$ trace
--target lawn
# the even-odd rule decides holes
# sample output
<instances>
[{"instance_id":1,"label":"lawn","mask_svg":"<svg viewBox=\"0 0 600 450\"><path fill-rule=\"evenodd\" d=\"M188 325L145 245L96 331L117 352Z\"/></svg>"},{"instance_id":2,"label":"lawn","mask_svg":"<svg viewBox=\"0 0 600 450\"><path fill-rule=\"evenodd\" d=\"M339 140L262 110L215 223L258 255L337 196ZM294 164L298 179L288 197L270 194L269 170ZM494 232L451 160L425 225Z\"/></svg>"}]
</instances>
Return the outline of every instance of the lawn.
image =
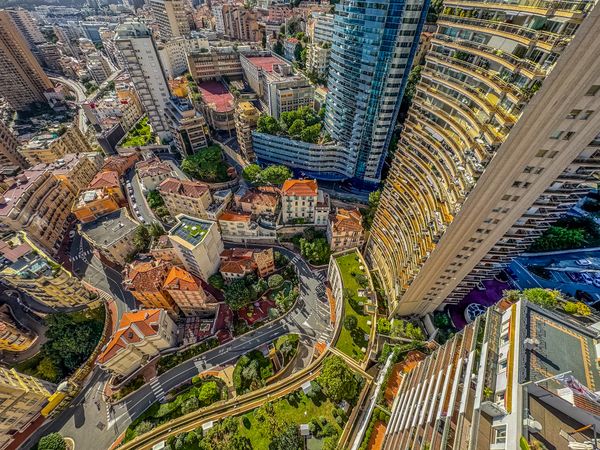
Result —
<instances>
[{"instance_id":1,"label":"lawn","mask_svg":"<svg viewBox=\"0 0 600 450\"><path fill-rule=\"evenodd\" d=\"M139 121L128 133L123 140L120 145L122 147L135 147L147 145L151 141L152 137L152 131L149 123L148 122L148 117L146 116Z\"/></svg>"},{"instance_id":2,"label":"lawn","mask_svg":"<svg viewBox=\"0 0 600 450\"><path fill-rule=\"evenodd\" d=\"M313 419L319 420L324 417L340 434L342 429L338 424L333 414L333 410L337 407L328 399L318 400L316 404L301 391L298 391L291 395L292 403L285 397L273 403L274 415L276 421L287 425L292 423L297 425L309 423ZM256 410L255 410L241 417L241 423L239 427L239 434L246 437L251 441L253 449L258 450L266 450L269 448L270 438L265 434L265 425L257 420L256 415Z\"/></svg>"},{"instance_id":3,"label":"lawn","mask_svg":"<svg viewBox=\"0 0 600 450\"><path fill-rule=\"evenodd\" d=\"M354 316L357 320L357 325L355 329L351 331L342 325L342 328L336 346L340 351L360 362L364 357L364 353L360 349L368 347L368 341L364 336L370 334L370 327L367 323L371 317L363 312L363 308L358 302L366 303L366 298L358 297L358 290L363 288L360 282L361 280L365 284L362 278L366 276L366 271L360 269L360 260L356 253L353 252L339 257L336 260L341 273L344 292L344 320L349 316Z\"/></svg>"}]
</instances>

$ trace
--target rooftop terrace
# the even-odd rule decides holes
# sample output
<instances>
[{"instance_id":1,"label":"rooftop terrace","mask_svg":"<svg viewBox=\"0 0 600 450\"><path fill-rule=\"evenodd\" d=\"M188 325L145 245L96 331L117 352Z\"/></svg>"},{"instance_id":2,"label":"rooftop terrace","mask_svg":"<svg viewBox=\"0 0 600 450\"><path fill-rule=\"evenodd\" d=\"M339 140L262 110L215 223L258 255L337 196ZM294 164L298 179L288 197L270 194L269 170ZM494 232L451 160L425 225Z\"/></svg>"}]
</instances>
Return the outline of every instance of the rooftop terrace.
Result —
<instances>
[{"instance_id":1,"label":"rooftop terrace","mask_svg":"<svg viewBox=\"0 0 600 450\"><path fill-rule=\"evenodd\" d=\"M169 235L178 237L194 246L200 244L210 229L215 223L211 221L202 220L183 215L177 217L179 223L169 231Z\"/></svg>"}]
</instances>

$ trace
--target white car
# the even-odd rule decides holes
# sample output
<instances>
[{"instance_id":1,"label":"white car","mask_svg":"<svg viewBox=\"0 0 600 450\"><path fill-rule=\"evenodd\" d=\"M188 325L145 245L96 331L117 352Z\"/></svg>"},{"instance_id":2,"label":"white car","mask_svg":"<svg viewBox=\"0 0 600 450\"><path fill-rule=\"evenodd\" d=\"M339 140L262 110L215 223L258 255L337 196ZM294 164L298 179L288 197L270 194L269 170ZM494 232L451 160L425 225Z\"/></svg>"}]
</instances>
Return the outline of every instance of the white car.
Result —
<instances>
[{"instance_id":1,"label":"white car","mask_svg":"<svg viewBox=\"0 0 600 450\"><path fill-rule=\"evenodd\" d=\"M592 262L588 259L579 259L581 260L576 260L575 263L580 266L588 266L592 264Z\"/></svg>"},{"instance_id":2,"label":"white car","mask_svg":"<svg viewBox=\"0 0 600 450\"><path fill-rule=\"evenodd\" d=\"M582 277L584 282L588 284L592 284L594 280L593 279L589 274L585 272L581 272L581 277Z\"/></svg>"},{"instance_id":3,"label":"white car","mask_svg":"<svg viewBox=\"0 0 600 450\"><path fill-rule=\"evenodd\" d=\"M71 230L70 232L69 230L68 237L72 239L75 237L76 233L76 231L75 230Z\"/></svg>"}]
</instances>

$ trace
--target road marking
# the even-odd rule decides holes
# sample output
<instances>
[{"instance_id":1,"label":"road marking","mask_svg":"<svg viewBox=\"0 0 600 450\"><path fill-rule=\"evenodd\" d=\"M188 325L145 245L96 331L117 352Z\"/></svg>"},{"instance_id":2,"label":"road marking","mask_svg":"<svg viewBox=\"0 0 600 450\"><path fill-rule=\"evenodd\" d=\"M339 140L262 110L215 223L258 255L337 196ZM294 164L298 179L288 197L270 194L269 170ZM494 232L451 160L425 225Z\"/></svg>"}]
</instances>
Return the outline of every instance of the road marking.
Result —
<instances>
[{"instance_id":1,"label":"road marking","mask_svg":"<svg viewBox=\"0 0 600 450\"><path fill-rule=\"evenodd\" d=\"M165 393L160 382L156 376L150 383L150 386L158 401L162 401L165 397Z\"/></svg>"}]
</instances>

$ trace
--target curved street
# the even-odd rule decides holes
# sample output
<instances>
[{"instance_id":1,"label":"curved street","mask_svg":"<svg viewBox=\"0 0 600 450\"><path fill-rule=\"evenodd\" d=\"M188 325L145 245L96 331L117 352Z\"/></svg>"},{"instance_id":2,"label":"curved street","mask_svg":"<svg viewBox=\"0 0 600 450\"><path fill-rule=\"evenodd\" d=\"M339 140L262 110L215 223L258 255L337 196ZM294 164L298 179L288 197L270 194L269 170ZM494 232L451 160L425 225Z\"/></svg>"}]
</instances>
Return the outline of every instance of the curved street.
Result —
<instances>
[{"instance_id":1,"label":"curved street","mask_svg":"<svg viewBox=\"0 0 600 450\"><path fill-rule=\"evenodd\" d=\"M121 402L110 408L102 399L102 390L109 376L98 368L94 370L86 385L66 410L59 414L55 420L44 425L33 434L23 447L29 449L41 436L57 430L63 435L74 439L75 443L85 443L86 450L106 450L124 432L128 425L153 403L163 398L166 393L198 373L225 365L251 350L259 347L287 333L296 333L304 336L312 344L328 341L332 335L333 329L329 323L330 314L323 283L325 277L322 271L313 271L306 262L292 251L282 247L274 247L288 258L297 270L300 281L300 298L286 315L251 332L236 338L225 344L187 361L157 377ZM135 306L135 301L129 292L124 292L120 286L122 279L119 273L101 264L89 249L87 242L77 236L71 249L74 269L92 284L113 295L120 313Z\"/></svg>"}]
</instances>

